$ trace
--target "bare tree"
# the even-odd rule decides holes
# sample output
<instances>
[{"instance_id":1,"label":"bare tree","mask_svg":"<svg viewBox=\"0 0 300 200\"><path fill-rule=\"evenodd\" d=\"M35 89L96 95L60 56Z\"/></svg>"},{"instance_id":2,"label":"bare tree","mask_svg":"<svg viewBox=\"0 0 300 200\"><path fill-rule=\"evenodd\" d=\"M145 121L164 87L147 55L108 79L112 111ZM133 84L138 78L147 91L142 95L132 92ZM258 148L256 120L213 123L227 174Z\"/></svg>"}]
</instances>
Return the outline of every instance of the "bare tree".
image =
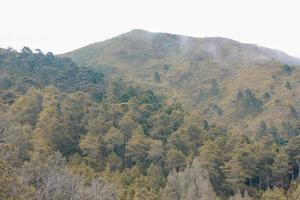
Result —
<instances>
[{"instance_id":1,"label":"bare tree","mask_svg":"<svg viewBox=\"0 0 300 200\"><path fill-rule=\"evenodd\" d=\"M24 184L34 185L35 189L35 192L29 200L116 200L118 196L118 193L115 185L105 180L100 177L95 178L90 181L88 181L83 177L72 173L68 170L65 159L58 153L53 153L55 154L49 156L49 157L45 163L39 161L35 162L33 160L31 164L26 165L23 175L24 179Z\"/></svg>"},{"instance_id":2,"label":"bare tree","mask_svg":"<svg viewBox=\"0 0 300 200\"><path fill-rule=\"evenodd\" d=\"M215 200L216 196L210 182L209 177L206 171L202 169L198 160L196 158L191 166L186 167L185 171L179 172L174 171L168 175L166 186L164 190L164 196L166 200L187 200L185 199L194 200Z\"/></svg>"},{"instance_id":3,"label":"bare tree","mask_svg":"<svg viewBox=\"0 0 300 200\"><path fill-rule=\"evenodd\" d=\"M90 185L91 186L86 186L82 188L81 187L77 193L77 199L75 200L113 200L117 199L117 194L116 187L112 184L107 182L100 178L97 178L93 180L92 181Z\"/></svg>"}]
</instances>

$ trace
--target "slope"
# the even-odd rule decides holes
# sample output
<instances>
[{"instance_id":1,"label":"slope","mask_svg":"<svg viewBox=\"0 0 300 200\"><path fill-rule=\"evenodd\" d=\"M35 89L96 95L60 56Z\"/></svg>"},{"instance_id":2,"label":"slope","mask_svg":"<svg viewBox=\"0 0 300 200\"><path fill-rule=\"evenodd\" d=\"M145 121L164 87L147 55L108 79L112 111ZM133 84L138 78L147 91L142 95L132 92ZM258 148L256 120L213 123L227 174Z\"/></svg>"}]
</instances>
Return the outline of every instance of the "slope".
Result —
<instances>
[{"instance_id":1,"label":"slope","mask_svg":"<svg viewBox=\"0 0 300 200\"><path fill-rule=\"evenodd\" d=\"M108 76L119 77L130 82L134 82L157 91L170 97L171 101L180 101L187 109L198 109L213 122L217 121L225 124L230 127L233 132L256 133L260 128L261 124L266 123L268 127L275 126L279 129L282 135L286 135L287 129L283 124L288 120L295 121L295 115L290 112L300 110L299 99L299 78L300 72L296 65L300 64L300 60L282 52L255 45L241 43L229 39L216 37L210 38L197 38L164 33L153 33L141 30L134 30L114 38L87 46L61 56L71 58L80 65L93 66L104 71ZM243 99L238 99L238 93L245 93Z\"/></svg>"}]
</instances>

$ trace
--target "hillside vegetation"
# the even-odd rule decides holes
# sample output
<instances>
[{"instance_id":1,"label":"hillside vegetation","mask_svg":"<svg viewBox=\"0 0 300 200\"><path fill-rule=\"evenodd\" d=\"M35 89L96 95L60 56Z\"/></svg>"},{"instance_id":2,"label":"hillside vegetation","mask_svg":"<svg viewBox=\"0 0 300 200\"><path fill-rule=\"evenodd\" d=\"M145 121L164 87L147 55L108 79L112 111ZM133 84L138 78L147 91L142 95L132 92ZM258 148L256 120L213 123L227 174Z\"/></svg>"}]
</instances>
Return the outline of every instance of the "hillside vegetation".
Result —
<instances>
[{"instance_id":1,"label":"hillside vegetation","mask_svg":"<svg viewBox=\"0 0 300 200\"><path fill-rule=\"evenodd\" d=\"M159 94L167 96L169 102L181 102L186 110L192 110L197 109L207 119L211 121L221 123L236 132L254 136L261 123L266 123L268 127L275 126L283 137L287 137L287 131L284 125L288 121L297 123L290 111L300 111L299 98L299 79L300 73L299 68L300 60L289 56L281 52L254 45L241 43L223 38L197 38L161 33L153 33L141 30L133 30L133 31L105 41L93 44L63 55L71 58L80 65L100 69L110 77L120 77L125 81L143 86L154 90ZM238 94L244 93L251 92L250 96L238 101ZM252 105L259 101L261 105Z\"/></svg>"},{"instance_id":2,"label":"hillside vegetation","mask_svg":"<svg viewBox=\"0 0 300 200\"><path fill-rule=\"evenodd\" d=\"M216 38L197 39L167 34L155 34L137 30L119 37L89 46L68 55L74 55L75 63L71 59L55 56L51 53L44 54L38 50L34 52L25 46L20 53L10 49L0 49L0 199L12 200L188 200L298 200L300 195L300 182L299 178L300 164L299 82L297 60L279 52L251 45L240 44L231 40Z\"/></svg>"}]
</instances>

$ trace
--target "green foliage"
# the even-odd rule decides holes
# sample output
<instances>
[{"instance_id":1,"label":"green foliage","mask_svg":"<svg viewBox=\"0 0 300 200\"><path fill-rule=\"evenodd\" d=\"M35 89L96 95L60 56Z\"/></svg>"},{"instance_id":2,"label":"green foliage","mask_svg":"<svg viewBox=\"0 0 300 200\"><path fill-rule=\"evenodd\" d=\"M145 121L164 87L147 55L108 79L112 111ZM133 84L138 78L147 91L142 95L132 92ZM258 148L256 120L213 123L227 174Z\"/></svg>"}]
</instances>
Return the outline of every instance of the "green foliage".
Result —
<instances>
[{"instance_id":1,"label":"green foliage","mask_svg":"<svg viewBox=\"0 0 300 200\"><path fill-rule=\"evenodd\" d=\"M107 159L107 167L110 169L108 170L114 171L121 170L122 168L122 160L117 154L113 152L113 153L110 154Z\"/></svg>"},{"instance_id":2,"label":"green foliage","mask_svg":"<svg viewBox=\"0 0 300 200\"><path fill-rule=\"evenodd\" d=\"M211 95L216 96L218 96L220 93L220 91L218 83L216 79L213 79L211 85L210 91Z\"/></svg>"},{"instance_id":3,"label":"green foliage","mask_svg":"<svg viewBox=\"0 0 300 200\"><path fill-rule=\"evenodd\" d=\"M147 181L148 183L150 188L154 190L156 192L158 192L163 185L164 177L163 168L157 165L155 165L152 163L147 170Z\"/></svg>"},{"instance_id":4,"label":"green foliage","mask_svg":"<svg viewBox=\"0 0 300 200\"><path fill-rule=\"evenodd\" d=\"M183 168L185 165L185 158L184 154L180 151L175 149L170 149L167 153L166 164L168 169L171 170L175 169L178 170L183 169Z\"/></svg>"},{"instance_id":5,"label":"green foliage","mask_svg":"<svg viewBox=\"0 0 300 200\"><path fill-rule=\"evenodd\" d=\"M283 68L283 72L287 75L291 75L293 71L293 69L290 65L284 64L282 68Z\"/></svg>"},{"instance_id":6,"label":"green foliage","mask_svg":"<svg viewBox=\"0 0 300 200\"><path fill-rule=\"evenodd\" d=\"M69 59L59 58L50 53L44 54L38 50L34 53L26 46L20 53L9 50L0 50L0 113L0 199L48 199L90 199L125 200L196 199L215 200L218 196L237 200L242 199L249 200L248 192L255 199L286 199L285 192L289 189L288 195L297 199L298 189L293 188L291 182L298 178L300 166L300 144L299 140L300 126L298 122L297 104L293 102L285 102L273 99L274 91L241 89L237 96L225 97L228 93L233 94L237 89L221 88L222 82L219 78L206 77L208 81L204 81L207 102L203 103L213 110L221 113L212 119L209 112L203 112L202 108L190 110L183 105L161 95L158 90L139 87L117 78L104 82L103 74L94 70L77 66ZM283 120L272 120L275 118L265 118L264 114L268 115L269 105L275 103L289 115ZM124 62L134 59L147 59L145 55L135 56L123 52ZM162 87L170 77L169 73L177 69L175 68L165 70L164 79L159 80ZM179 82L173 85L175 90L185 84L185 76L193 76L187 72ZM241 129L231 123L248 125ZM164 52L170 47L166 46L158 51ZM165 37L154 39L155 44ZM227 102L235 110L228 110ZM284 90L286 95L292 95L290 91ZM285 81L275 79L282 85ZM152 77L151 83L156 84Z\"/></svg>"},{"instance_id":7,"label":"green foliage","mask_svg":"<svg viewBox=\"0 0 300 200\"><path fill-rule=\"evenodd\" d=\"M92 95L95 99L100 100L102 99L101 95L103 92L104 79L103 74L92 69L79 67L70 59L64 58L59 58L50 53L44 54L40 51L33 53L28 47L24 47L21 51L21 54L12 50L2 50L0 53L0 71L1 71L0 84L0 89L9 89L16 92L16 93L23 94L31 87L38 87L43 88L51 84L63 91L72 92L79 90L84 91Z\"/></svg>"},{"instance_id":8,"label":"green foliage","mask_svg":"<svg viewBox=\"0 0 300 200\"><path fill-rule=\"evenodd\" d=\"M260 126L259 126L256 134L256 138L260 139L261 138L267 135L268 131L268 128L266 122L262 121L261 121Z\"/></svg>"},{"instance_id":9,"label":"green foliage","mask_svg":"<svg viewBox=\"0 0 300 200\"><path fill-rule=\"evenodd\" d=\"M2 76L1 78L0 76L0 89L6 90L7 89L8 89L14 85L12 84L14 84L10 78L6 76Z\"/></svg>"},{"instance_id":10,"label":"green foliage","mask_svg":"<svg viewBox=\"0 0 300 200\"><path fill-rule=\"evenodd\" d=\"M287 81L285 85L286 88L290 90L292 89L291 85L289 81Z\"/></svg>"},{"instance_id":11,"label":"green foliage","mask_svg":"<svg viewBox=\"0 0 300 200\"><path fill-rule=\"evenodd\" d=\"M237 101L236 105L237 111L239 115L244 116L250 114L255 115L262 111L263 105L262 101L256 97L255 93L254 93L250 90L248 89L244 91L239 91L237 97Z\"/></svg>"},{"instance_id":12,"label":"green foliage","mask_svg":"<svg viewBox=\"0 0 300 200\"><path fill-rule=\"evenodd\" d=\"M4 106L0 109L6 110L0 125L5 127L1 133L1 141L6 145L1 145L1 159L12 169L24 173L17 176L27 181L21 189L27 195L34 195L43 190L43 184L48 181L58 181L58 177L63 177L65 186L58 185L55 194L64 197L70 195L64 192L74 183L70 180L78 176L85 177L80 179L89 182L95 180L95 176L101 175L109 180L114 180L115 184L121 186L120 195L125 199L139 199L147 198L162 199L170 187L186 188L188 192L178 189L180 198L193 198L200 194L194 193L198 189L186 182L184 176L188 180L195 176L188 173L195 173L193 167L200 168L207 172L203 183L207 186L209 177L209 188L213 188L217 195L228 197L241 191L251 191L251 196L258 197L261 190L276 186L287 190L292 177L297 177L299 167L298 136L291 136L293 140L288 140L288 144L278 144L276 140L279 136L279 131L273 124L269 125L262 120L258 133L262 136L256 139L243 135L236 135L217 125L206 120L205 125L199 114L185 112L180 104L167 105L165 101L151 91L119 83L115 91L120 91L122 96L128 99L107 96L100 102L93 101L89 95L83 92L65 93L51 86L44 89L31 89L25 95L21 95L10 107ZM171 178L167 178L167 173L171 176L178 176L184 186L177 185L176 181L171 183ZM192 165L188 165L198 154L200 162ZM47 178L49 172L53 173L53 180ZM10 188L6 188L2 193L10 193ZM104 92L108 95L116 96L116 93ZM80 185L85 192L91 190ZM4 167L5 175L10 168ZM37 176L41 182L34 183ZM56 170L55 174L50 169ZM7 182L7 178L2 178Z\"/></svg>"},{"instance_id":13,"label":"green foliage","mask_svg":"<svg viewBox=\"0 0 300 200\"><path fill-rule=\"evenodd\" d=\"M154 80L156 81L160 81L161 77L160 79L160 76L159 72L155 72L154 75Z\"/></svg>"}]
</instances>

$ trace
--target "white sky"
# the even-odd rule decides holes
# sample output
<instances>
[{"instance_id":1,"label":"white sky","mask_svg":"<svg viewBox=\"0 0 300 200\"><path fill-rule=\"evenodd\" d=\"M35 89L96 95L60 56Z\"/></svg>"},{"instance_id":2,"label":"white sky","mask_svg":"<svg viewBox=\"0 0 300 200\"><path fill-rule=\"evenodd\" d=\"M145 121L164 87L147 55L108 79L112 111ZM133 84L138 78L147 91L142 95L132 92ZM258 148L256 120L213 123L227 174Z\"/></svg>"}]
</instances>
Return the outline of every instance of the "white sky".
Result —
<instances>
[{"instance_id":1,"label":"white sky","mask_svg":"<svg viewBox=\"0 0 300 200\"><path fill-rule=\"evenodd\" d=\"M39 48L45 52L63 53L86 45L95 42L104 40L137 28L155 32L166 32L200 37L217 36L225 37L248 43L254 43L259 45L282 50L291 55L300 57L300 0L295 0L0 0L0 47L7 48L8 46L18 49L26 45L33 49Z\"/></svg>"}]
</instances>

